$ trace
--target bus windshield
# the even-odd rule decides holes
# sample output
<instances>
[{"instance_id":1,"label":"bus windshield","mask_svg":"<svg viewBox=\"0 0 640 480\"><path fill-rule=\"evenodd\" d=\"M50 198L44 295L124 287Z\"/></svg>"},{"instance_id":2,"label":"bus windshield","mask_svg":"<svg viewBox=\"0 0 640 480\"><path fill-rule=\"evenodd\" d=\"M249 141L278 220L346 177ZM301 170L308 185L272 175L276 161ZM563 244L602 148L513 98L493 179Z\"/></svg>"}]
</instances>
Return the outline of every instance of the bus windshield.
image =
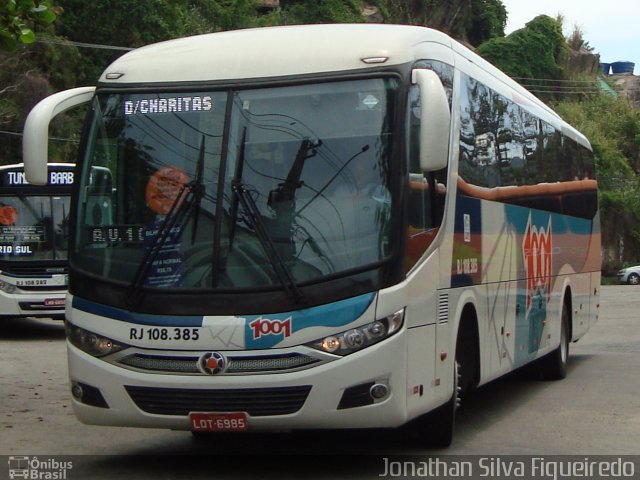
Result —
<instances>
[{"instance_id":1,"label":"bus windshield","mask_svg":"<svg viewBox=\"0 0 640 480\"><path fill-rule=\"evenodd\" d=\"M40 260L66 260L68 244L68 226L70 207L70 195L29 195L21 194L0 195L0 260L17 262Z\"/></svg>"},{"instance_id":2,"label":"bus windshield","mask_svg":"<svg viewBox=\"0 0 640 480\"><path fill-rule=\"evenodd\" d=\"M247 90L140 93L97 93L82 170L76 236L72 250L77 268L136 289L143 287L196 289L285 287L295 295L297 285L378 266L391 255L390 216L392 201L389 170L398 87L394 79L365 79ZM114 183L100 180L103 171Z\"/></svg>"}]
</instances>

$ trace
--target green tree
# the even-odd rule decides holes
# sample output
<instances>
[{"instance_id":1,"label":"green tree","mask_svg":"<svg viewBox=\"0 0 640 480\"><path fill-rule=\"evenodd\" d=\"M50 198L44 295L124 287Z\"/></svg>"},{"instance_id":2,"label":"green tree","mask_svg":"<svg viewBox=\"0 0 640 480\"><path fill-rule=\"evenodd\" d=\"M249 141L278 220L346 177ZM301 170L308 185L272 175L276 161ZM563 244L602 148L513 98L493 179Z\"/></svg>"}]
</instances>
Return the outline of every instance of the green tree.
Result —
<instances>
[{"instance_id":1,"label":"green tree","mask_svg":"<svg viewBox=\"0 0 640 480\"><path fill-rule=\"evenodd\" d=\"M363 18L361 10L361 2L356 0L281 0L281 23L286 24L304 24L327 23L355 23L362 22Z\"/></svg>"},{"instance_id":2,"label":"green tree","mask_svg":"<svg viewBox=\"0 0 640 480\"><path fill-rule=\"evenodd\" d=\"M85 64L79 75L79 82L84 83L95 83L106 66L125 52L127 48L134 48L157 42L190 35L281 23L276 14L260 15L257 9L258 0L176 0L169 2L162 0L102 0L98 2L87 2L83 0L57 0L65 12L56 24L56 31L59 36L78 42L118 47L120 49L96 48L84 48L81 53L85 60Z\"/></svg>"},{"instance_id":3,"label":"green tree","mask_svg":"<svg viewBox=\"0 0 640 480\"><path fill-rule=\"evenodd\" d=\"M562 26L559 20L543 15L541 15L528 22L525 27L516 31L505 37L495 37L481 44L477 49L477 53L513 77L519 77L531 79L561 79L563 75L562 62L568 52L568 46L562 32Z\"/></svg>"},{"instance_id":4,"label":"green tree","mask_svg":"<svg viewBox=\"0 0 640 480\"><path fill-rule=\"evenodd\" d=\"M80 52L84 60L77 76L78 83L94 84L104 68L119 56L126 52L126 48L132 48L155 42L180 36L186 33L180 26L188 23L187 2L183 0L168 2L160 0L106 0L94 2L87 2L83 0L57 0L64 11L56 25L56 32L58 36L72 41L104 46L103 48L91 47L83 48ZM108 46L120 47L120 49L109 49Z\"/></svg>"},{"instance_id":5,"label":"green tree","mask_svg":"<svg viewBox=\"0 0 640 480\"><path fill-rule=\"evenodd\" d=\"M35 29L39 27L47 26L53 23L56 19L60 9L54 6L50 0L4 0L0 5L0 49L14 51L20 43L29 44L35 42L36 38Z\"/></svg>"},{"instance_id":6,"label":"green tree","mask_svg":"<svg viewBox=\"0 0 640 480\"><path fill-rule=\"evenodd\" d=\"M15 163L21 161L21 133L27 113L40 100L55 91L76 86L76 73L82 60L77 49L73 46L48 42L48 37L39 35L40 41L30 45L18 45L13 52L0 51L0 150L2 154L1 164Z\"/></svg>"},{"instance_id":7,"label":"green tree","mask_svg":"<svg viewBox=\"0 0 640 480\"><path fill-rule=\"evenodd\" d=\"M468 20L466 32L467 39L473 46L477 46L492 38L504 37L504 31L507 19L507 12L503 3L499 0L474 0L472 3L472 17Z\"/></svg>"},{"instance_id":8,"label":"green tree","mask_svg":"<svg viewBox=\"0 0 640 480\"><path fill-rule=\"evenodd\" d=\"M504 36L504 30L507 18L507 13L503 3L499 0L386 0L387 21L393 23L421 25L439 29L460 40L466 41L476 46L491 38Z\"/></svg>"}]
</instances>

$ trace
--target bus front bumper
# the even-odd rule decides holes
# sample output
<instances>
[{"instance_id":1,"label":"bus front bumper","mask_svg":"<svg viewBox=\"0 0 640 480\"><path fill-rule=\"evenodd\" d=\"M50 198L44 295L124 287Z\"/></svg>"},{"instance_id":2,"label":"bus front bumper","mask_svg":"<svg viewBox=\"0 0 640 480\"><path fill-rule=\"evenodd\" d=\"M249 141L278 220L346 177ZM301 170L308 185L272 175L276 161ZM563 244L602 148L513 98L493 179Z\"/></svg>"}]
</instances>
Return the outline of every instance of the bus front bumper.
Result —
<instances>
[{"instance_id":1,"label":"bus front bumper","mask_svg":"<svg viewBox=\"0 0 640 480\"><path fill-rule=\"evenodd\" d=\"M223 409L225 413L246 412L249 431L310 429L373 428L397 427L407 422L406 393L406 332L402 330L390 338L353 354L301 370L285 373L226 375L190 375L156 374L131 370L86 354L68 343L69 368L75 413L79 420L88 424L163 428L185 430L193 430L189 413L206 412L210 396L231 398ZM374 385L382 385L377 393L388 391L382 398L372 399L369 389Z\"/></svg>"},{"instance_id":2,"label":"bus front bumper","mask_svg":"<svg viewBox=\"0 0 640 480\"><path fill-rule=\"evenodd\" d=\"M0 316L9 317L47 317L59 319L63 319L65 312L65 301L66 291L50 291L34 293L30 292L24 293L10 293L0 290Z\"/></svg>"}]
</instances>

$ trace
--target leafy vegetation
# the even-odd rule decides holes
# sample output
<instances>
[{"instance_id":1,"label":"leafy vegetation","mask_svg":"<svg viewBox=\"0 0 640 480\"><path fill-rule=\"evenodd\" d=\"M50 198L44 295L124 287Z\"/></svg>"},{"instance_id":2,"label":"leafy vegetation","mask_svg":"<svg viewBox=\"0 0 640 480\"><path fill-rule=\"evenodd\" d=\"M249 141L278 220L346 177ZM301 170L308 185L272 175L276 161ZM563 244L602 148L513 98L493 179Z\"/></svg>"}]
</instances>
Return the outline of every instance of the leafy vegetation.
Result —
<instances>
[{"instance_id":1,"label":"leafy vegetation","mask_svg":"<svg viewBox=\"0 0 640 480\"><path fill-rule=\"evenodd\" d=\"M60 10L56 7L52 7L52 2L48 0L6 0L0 3L0 49L12 51L20 44L31 44L37 39L33 29L37 26L45 26L49 25L55 21Z\"/></svg>"},{"instance_id":2,"label":"leafy vegetation","mask_svg":"<svg viewBox=\"0 0 640 480\"><path fill-rule=\"evenodd\" d=\"M281 24L300 24L323 23L358 23L363 21L361 2L354 0L318 0L305 2L292 0L281 0L280 21Z\"/></svg>"},{"instance_id":3,"label":"leafy vegetation","mask_svg":"<svg viewBox=\"0 0 640 480\"><path fill-rule=\"evenodd\" d=\"M568 46L562 32L562 26L559 21L545 15L541 15L528 22L525 27L512 33L506 37L494 37L479 46L476 52L514 77L532 79L534 83L540 79L563 79L562 61L568 55Z\"/></svg>"},{"instance_id":4,"label":"leafy vegetation","mask_svg":"<svg viewBox=\"0 0 640 480\"><path fill-rule=\"evenodd\" d=\"M387 14L387 18L390 23L421 25L435 28L446 32L453 37L476 46L489 39L504 36L504 30L507 19L507 13L503 3L499 0L389 0L382 2Z\"/></svg>"}]
</instances>

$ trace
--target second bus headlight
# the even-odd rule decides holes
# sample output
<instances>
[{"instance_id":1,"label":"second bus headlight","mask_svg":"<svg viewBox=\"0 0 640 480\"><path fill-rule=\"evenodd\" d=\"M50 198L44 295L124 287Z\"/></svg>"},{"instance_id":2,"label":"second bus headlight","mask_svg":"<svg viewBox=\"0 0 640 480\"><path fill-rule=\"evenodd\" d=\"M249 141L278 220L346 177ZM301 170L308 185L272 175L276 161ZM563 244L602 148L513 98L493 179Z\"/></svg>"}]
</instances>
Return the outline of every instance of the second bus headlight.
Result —
<instances>
[{"instance_id":1,"label":"second bus headlight","mask_svg":"<svg viewBox=\"0 0 640 480\"><path fill-rule=\"evenodd\" d=\"M10 283L0 280L0 290L8 294L12 294L16 292L17 288L16 286Z\"/></svg>"},{"instance_id":2,"label":"second bus headlight","mask_svg":"<svg viewBox=\"0 0 640 480\"><path fill-rule=\"evenodd\" d=\"M383 340L391 336L395 333L400 330L404 320L404 308L393 314L365 325L344 331L340 333L328 336L306 345L315 349L338 355L346 355L370 346Z\"/></svg>"},{"instance_id":3,"label":"second bus headlight","mask_svg":"<svg viewBox=\"0 0 640 480\"><path fill-rule=\"evenodd\" d=\"M122 350L129 346L118 343L111 339L76 326L66 321L65 327L67 336L70 343L86 353L96 357L101 357Z\"/></svg>"}]
</instances>

